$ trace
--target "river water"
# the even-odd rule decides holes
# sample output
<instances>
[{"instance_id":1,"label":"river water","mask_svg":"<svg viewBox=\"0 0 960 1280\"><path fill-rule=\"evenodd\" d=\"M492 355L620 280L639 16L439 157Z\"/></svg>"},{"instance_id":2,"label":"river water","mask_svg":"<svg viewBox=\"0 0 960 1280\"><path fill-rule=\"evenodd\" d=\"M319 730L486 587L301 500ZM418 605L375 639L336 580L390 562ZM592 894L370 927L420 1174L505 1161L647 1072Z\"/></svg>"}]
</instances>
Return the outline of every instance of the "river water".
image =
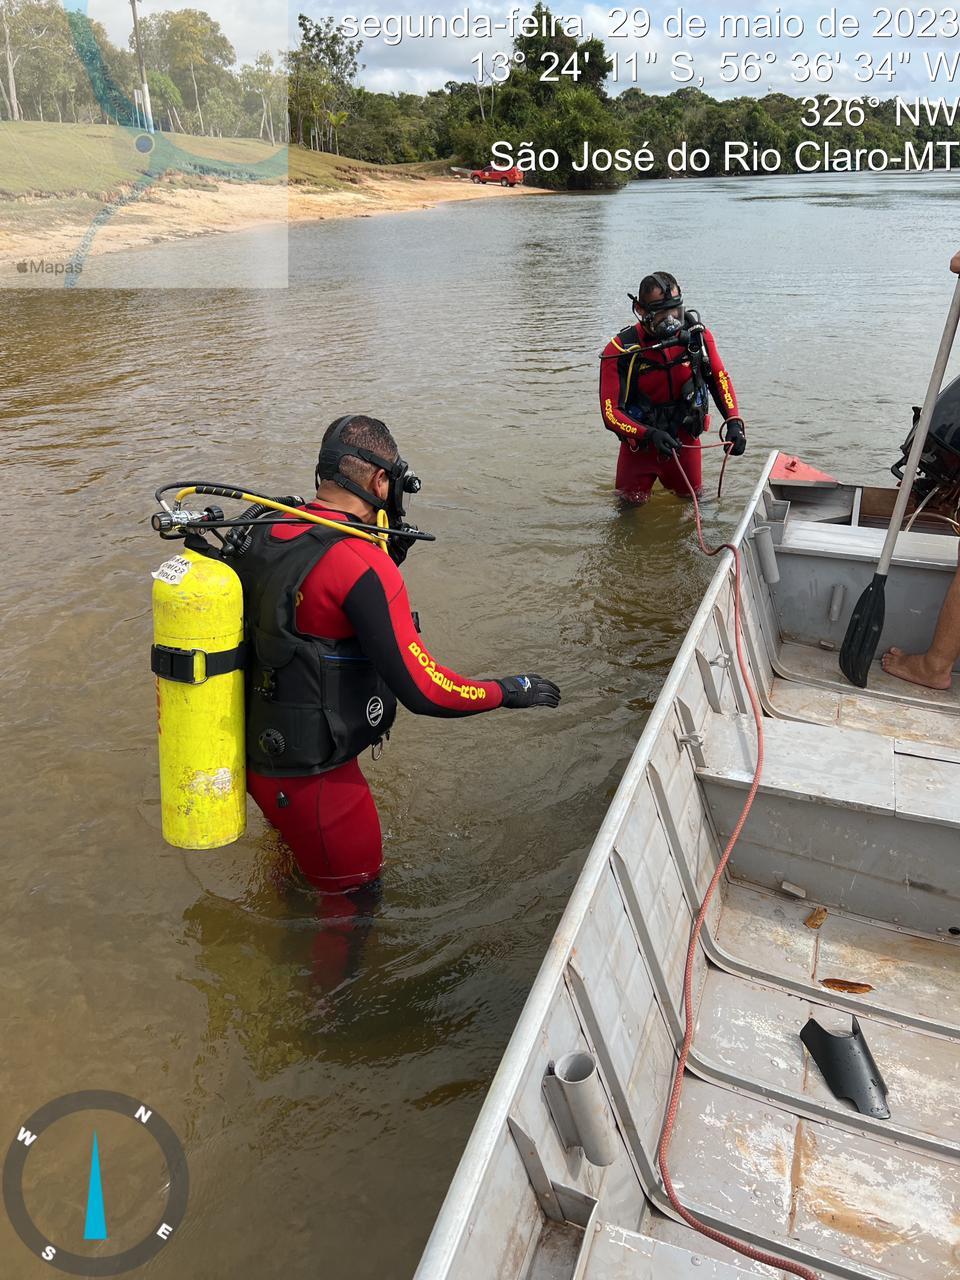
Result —
<instances>
[{"instance_id":1,"label":"river water","mask_svg":"<svg viewBox=\"0 0 960 1280\"><path fill-rule=\"evenodd\" d=\"M84 1088L116 1089L148 1101L181 1135L189 1161L192 1199L179 1235L145 1270L154 1277L404 1280L411 1274L492 1074L602 815L712 570L694 548L689 508L662 492L644 511L619 512L610 492L617 447L596 414L597 351L630 317L626 293L648 269L671 269L713 329L748 420L749 452L728 468L723 501L704 504L708 538L729 531L770 447L781 446L830 471L882 481L923 393L950 296L958 194L955 179L932 175L637 183L618 195L509 199L291 229L289 290L54 290L12 293L0 338L6 557L0 588L3 628L4 816L0 1132L10 1133L46 1099ZM307 491L323 426L349 410L385 417L425 482L411 515L440 541L414 549L404 570L437 658L471 675L537 670L559 681L560 711L482 716L463 723L417 720L402 711L384 759L366 767L382 812L387 860L381 899L350 920L285 881L283 852L254 810L242 840L216 853L177 853L160 840L150 646L149 573L166 554L148 525L154 487L170 479L226 480L272 492ZM161 1213L165 1192L121 1127L99 1126L111 1251L131 1244ZM81 1248L90 1146L63 1138L38 1149L26 1201L41 1231ZM0 1221L2 1269L26 1280L50 1273ZM203 241L206 262L256 261L256 235ZM146 280L169 277L178 249L151 250ZM90 268L85 284L137 268L120 258ZM720 467L714 451L705 466L709 495Z\"/></svg>"}]
</instances>

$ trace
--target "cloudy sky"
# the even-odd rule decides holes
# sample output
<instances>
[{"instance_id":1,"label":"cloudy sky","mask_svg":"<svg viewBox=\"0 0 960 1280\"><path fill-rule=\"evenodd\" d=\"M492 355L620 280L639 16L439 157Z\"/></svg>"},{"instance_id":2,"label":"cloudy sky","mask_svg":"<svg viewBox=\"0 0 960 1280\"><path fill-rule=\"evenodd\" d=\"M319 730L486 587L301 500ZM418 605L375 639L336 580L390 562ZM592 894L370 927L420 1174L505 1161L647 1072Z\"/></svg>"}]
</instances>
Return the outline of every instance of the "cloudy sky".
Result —
<instances>
[{"instance_id":1,"label":"cloudy sky","mask_svg":"<svg viewBox=\"0 0 960 1280\"><path fill-rule=\"evenodd\" d=\"M744 11L715 1L683 4L684 15L702 17L707 33L670 36L662 29L667 15L676 15L678 6L670 2L636 10L628 0L626 9L557 0L557 14L581 20L584 35L603 37L609 54L618 53L621 67L614 93L636 84L650 92L669 92L690 83L718 97L781 91L801 97L813 92L886 97L896 94L953 97L960 89L960 70L951 83L944 69L933 83L927 66L943 55L952 63L960 57L957 30L938 18L926 35L909 35L910 10L901 9L901 32L873 14L881 8L876 2L833 5L820 0L751 7L750 21L762 14L792 16L791 30L803 29L801 34L769 38L753 32L745 37L721 33L721 17ZM483 18L508 25L514 5L498 0L471 6L464 0L386 0L377 8L368 0L307 0L290 8L257 0L193 0L219 21L244 61L252 61L262 49L277 51L295 37L297 14L302 11L317 19L329 14L371 23L361 54L360 82L372 90L420 92L441 87L448 79L467 80L476 76L475 57L509 53L512 42L509 26L481 39L474 25ZM89 12L104 23L114 40L126 42L131 20L128 0L89 0ZM455 25L446 35L423 38L414 35L422 18L452 19L469 20L475 33L461 36ZM847 36L829 31L830 11L853 17L860 30ZM812 76L813 59L822 52L832 60L821 64L830 77L819 81ZM159 0L141 0L143 15L176 7ZM650 34L632 33L634 11L642 25L645 12L650 16ZM758 75L757 79L731 78L738 66ZM892 79L882 74L885 57L895 74ZM927 14L949 12L938 8L921 11ZM628 61L636 53L636 68ZM756 55L743 63L743 54Z\"/></svg>"}]
</instances>

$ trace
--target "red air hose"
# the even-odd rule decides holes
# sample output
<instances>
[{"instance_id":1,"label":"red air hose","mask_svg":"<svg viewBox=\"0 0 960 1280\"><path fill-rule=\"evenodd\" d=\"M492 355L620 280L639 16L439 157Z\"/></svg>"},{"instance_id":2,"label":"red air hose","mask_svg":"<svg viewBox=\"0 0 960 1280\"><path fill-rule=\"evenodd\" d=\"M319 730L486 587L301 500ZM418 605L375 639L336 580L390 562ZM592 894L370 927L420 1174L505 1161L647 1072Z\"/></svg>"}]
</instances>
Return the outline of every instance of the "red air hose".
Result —
<instances>
[{"instance_id":1,"label":"red air hose","mask_svg":"<svg viewBox=\"0 0 960 1280\"><path fill-rule=\"evenodd\" d=\"M703 443L692 444L680 443L679 448L690 449L698 448L702 450L720 448L724 449L724 457L720 471L717 492L717 499L721 499L725 469L730 456L730 448L728 442L722 441L718 443L701 444ZM673 455L676 459L676 450Z\"/></svg>"},{"instance_id":2,"label":"red air hose","mask_svg":"<svg viewBox=\"0 0 960 1280\"><path fill-rule=\"evenodd\" d=\"M691 1228L746 1257L775 1269L810 1280L818 1280L817 1274L804 1265L784 1260L732 1237L702 1222L682 1204L674 1188L668 1166L668 1153L679 1108L686 1066L694 1034L693 982L695 954L712 898L747 819L759 787L764 757L763 714L744 657L741 617L741 561L739 549L729 542L710 549L704 542L699 501L681 465L681 470L693 501L698 543L704 554L711 557L728 548L733 553L735 566L734 609L737 662L750 700L757 729L757 761L750 789L736 824L723 851L705 894L692 929L686 957L683 986L685 1028L666 1114L658 1146L657 1158L666 1193L674 1209Z\"/></svg>"}]
</instances>

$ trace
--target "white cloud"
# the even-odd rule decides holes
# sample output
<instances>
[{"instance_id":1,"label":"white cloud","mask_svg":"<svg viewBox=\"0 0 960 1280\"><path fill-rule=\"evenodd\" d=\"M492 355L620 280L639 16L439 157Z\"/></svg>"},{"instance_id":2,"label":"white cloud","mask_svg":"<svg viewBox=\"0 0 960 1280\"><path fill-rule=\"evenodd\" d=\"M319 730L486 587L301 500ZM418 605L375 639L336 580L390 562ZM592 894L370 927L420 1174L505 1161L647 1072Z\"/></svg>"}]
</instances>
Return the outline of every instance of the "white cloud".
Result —
<instances>
[{"instance_id":1,"label":"white cloud","mask_svg":"<svg viewBox=\"0 0 960 1280\"><path fill-rule=\"evenodd\" d=\"M603 37L608 53L619 53L622 77L609 91L622 92L634 83L627 59L631 53L638 53L637 85L648 92L667 93L691 83L716 97L755 96L774 90L801 96L818 92L888 96L894 93L949 93L953 86L944 81L931 88L922 55L954 50L957 40L873 38L875 5L849 2L840 9L857 17L862 32L853 39L818 34L817 21L829 7L820 0L801 0L765 9L772 16L785 10L803 20L804 34L798 38L783 36L766 39L754 31L744 39L720 35L720 16L737 7L713 0L682 5L686 14L699 13L707 20L707 34L697 39L670 39L659 28L676 5L650 5L653 31L646 39L614 37L613 5L554 2L555 13L582 18L585 34ZM420 19L420 15L465 15L504 23L514 6L506 0L471 4L466 0L384 0L383 7L373 8L368 0L305 0L291 6L252 0L192 0L218 21L236 48L240 61L252 61L261 50L277 51L297 39L297 14L302 11L316 20L331 14L341 20L347 15ZM471 60L481 50L489 57L497 50L510 51L511 32L501 31L486 39L450 35L417 39L407 37L391 47L383 38L365 40L360 56L363 67L358 81L374 91L422 93L442 86L448 79L471 80L475 73ZM114 41L126 45L131 26L129 5L110 0L89 0L89 13L103 22ZM721 78L721 54L757 52L762 73L758 80L726 82ZM790 61L795 54L814 56L820 52L839 55L840 61L828 82L798 78L801 70ZM864 72L855 55L870 55L875 69L886 54L896 59L900 52L909 53L909 62L895 62L895 79L857 80ZM673 54L692 53L697 73L692 81L671 73ZM142 0L141 13L148 14L179 7L160 0ZM762 12L755 9L748 17L755 25ZM657 54L653 63L643 61L647 52ZM526 14L532 6L531 0L521 8ZM763 61L766 54L776 55L774 61ZM632 12L632 0L622 7Z\"/></svg>"},{"instance_id":2,"label":"white cloud","mask_svg":"<svg viewBox=\"0 0 960 1280\"><path fill-rule=\"evenodd\" d=\"M268 3L258 0L196 0L189 4L166 3L162 0L138 0L138 10L141 18L163 12L191 7L205 11L218 22L227 37L235 47L240 63L253 62L261 51L276 52L289 46L288 6L275 0ZM85 5L78 5L75 0L66 0L65 8L83 7L90 16L103 24L113 42L126 49L132 30L132 15L129 2L119 3L115 0L91 0Z\"/></svg>"}]
</instances>

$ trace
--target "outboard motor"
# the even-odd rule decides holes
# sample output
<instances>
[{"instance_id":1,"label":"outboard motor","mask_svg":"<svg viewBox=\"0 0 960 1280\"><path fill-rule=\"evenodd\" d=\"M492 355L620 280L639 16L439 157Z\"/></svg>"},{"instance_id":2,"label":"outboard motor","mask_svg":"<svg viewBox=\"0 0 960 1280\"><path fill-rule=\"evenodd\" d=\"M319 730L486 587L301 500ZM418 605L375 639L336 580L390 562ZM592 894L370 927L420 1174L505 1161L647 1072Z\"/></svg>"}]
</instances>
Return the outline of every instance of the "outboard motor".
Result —
<instances>
[{"instance_id":1,"label":"outboard motor","mask_svg":"<svg viewBox=\"0 0 960 1280\"><path fill-rule=\"evenodd\" d=\"M920 457L913 493L918 501L924 499L935 489L939 488L938 507L945 501L952 507L960 496L960 377L957 377L942 391L937 400L924 449ZM901 458L891 468L892 474L902 481L904 468L921 412L920 407L914 406L912 427L902 446Z\"/></svg>"}]
</instances>

